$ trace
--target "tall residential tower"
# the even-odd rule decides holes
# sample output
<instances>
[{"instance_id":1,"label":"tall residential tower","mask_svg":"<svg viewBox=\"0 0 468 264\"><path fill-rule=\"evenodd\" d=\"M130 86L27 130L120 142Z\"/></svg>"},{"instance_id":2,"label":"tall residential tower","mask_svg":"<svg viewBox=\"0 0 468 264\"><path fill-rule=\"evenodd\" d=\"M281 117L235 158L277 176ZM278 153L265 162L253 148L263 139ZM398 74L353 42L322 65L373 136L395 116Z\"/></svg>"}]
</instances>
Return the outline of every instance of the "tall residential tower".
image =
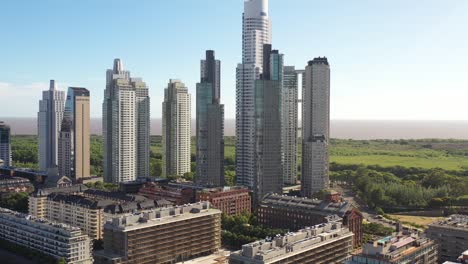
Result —
<instances>
[{"instance_id":1,"label":"tall residential tower","mask_svg":"<svg viewBox=\"0 0 468 264\"><path fill-rule=\"evenodd\" d=\"M140 177L149 177L149 146L150 124L150 99L148 95L148 88L141 78L130 78L130 71L124 71L122 63L120 59L115 59L113 70L107 70L106 90L104 95L103 110L104 165L104 180L107 182L117 183L121 182L132 181Z\"/></svg>"},{"instance_id":2,"label":"tall residential tower","mask_svg":"<svg viewBox=\"0 0 468 264\"><path fill-rule=\"evenodd\" d=\"M4 166L12 166L12 162L11 143L11 131L9 126L7 125L2 121L0 121L0 160L2 160Z\"/></svg>"},{"instance_id":3,"label":"tall residential tower","mask_svg":"<svg viewBox=\"0 0 468 264\"><path fill-rule=\"evenodd\" d=\"M282 151L283 173L283 183L289 185L295 185L297 180L297 143L298 121L298 73L293 66L285 66L284 69L282 93L282 107Z\"/></svg>"},{"instance_id":4,"label":"tall residential tower","mask_svg":"<svg viewBox=\"0 0 468 264\"><path fill-rule=\"evenodd\" d=\"M68 177L77 183L84 178L90 177L90 94L88 90L84 88L73 87L69 87L65 107L65 111L60 133L58 153L59 153L58 160L59 175Z\"/></svg>"},{"instance_id":5,"label":"tall residential tower","mask_svg":"<svg viewBox=\"0 0 468 264\"><path fill-rule=\"evenodd\" d=\"M215 59L214 51L208 50L206 53L206 59L201 61L201 82L197 83L196 106L196 127L197 145L196 160L197 166L195 178L195 182L200 185L210 187L215 187L224 186L224 105L220 104L220 71L221 65L220 61Z\"/></svg>"},{"instance_id":6,"label":"tall residential tower","mask_svg":"<svg viewBox=\"0 0 468 264\"><path fill-rule=\"evenodd\" d=\"M320 57L308 62L303 77L303 85L302 144L302 168L301 189L303 196L310 197L315 193L321 190L329 187L329 138L330 116L330 67L327 58L320 58Z\"/></svg>"},{"instance_id":7,"label":"tall residential tower","mask_svg":"<svg viewBox=\"0 0 468 264\"><path fill-rule=\"evenodd\" d=\"M180 176L191 171L191 99L186 86L179 80L171 79L165 91L164 101L162 105L163 118L162 123L163 128L162 131L163 136L162 140L163 152L163 167L162 172L164 177L173 176Z\"/></svg>"},{"instance_id":8,"label":"tall residential tower","mask_svg":"<svg viewBox=\"0 0 468 264\"><path fill-rule=\"evenodd\" d=\"M263 50L264 55L263 66L263 72L259 80L255 81L255 160L254 194L254 204L257 204L267 194L271 192L276 193L281 193L283 180L281 131L282 117L282 112L281 108L282 100L283 60L283 55L276 50L271 51L271 44L265 44Z\"/></svg>"},{"instance_id":9,"label":"tall residential tower","mask_svg":"<svg viewBox=\"0 0 468 264\"><path fill-rule=\"evenodd\" d=\"M255 96L255 80L259 79L263 66L263 44L271 44L271 25L268 13L268 0L245 0L244 2L242 48L242 63L237 65L236 74L236 166L237 184L254 188L255 176L255 108L254 104Z\"/></svg>"},{"instance_id":10,"label":"tall residential tower","mask_svg":"<svg viewBox=\"0 0 468 264\"><path fill-rule=\"evenodd\" d=\"M58 142L64 110L65 94L63 91L58 91L54 80L51 80L49 90L43 92L43 96L39 103L38 122L39 154L38 152L39 160L39 166L41 170L46 171L52 168L56 168L58 164Z\"/></svg>"}]
</instances>

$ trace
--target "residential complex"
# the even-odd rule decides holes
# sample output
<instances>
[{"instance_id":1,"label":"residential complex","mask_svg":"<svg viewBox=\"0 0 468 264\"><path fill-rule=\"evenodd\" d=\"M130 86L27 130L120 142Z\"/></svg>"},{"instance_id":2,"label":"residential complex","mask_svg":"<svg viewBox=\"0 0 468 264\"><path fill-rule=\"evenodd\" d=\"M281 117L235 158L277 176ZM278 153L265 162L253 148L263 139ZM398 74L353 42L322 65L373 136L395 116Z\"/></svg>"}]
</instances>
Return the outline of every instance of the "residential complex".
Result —
<instances>
[{"instance_id":1,"label":"residential complex","mask_svg":"<svg viewBox=\"0 0 468 264\"><path fill-rule=\"evenodd\" d=\"M109 202L105 200L95 200L77 195L55 193L48 196L46 202L46 213L45 218L51 221L59 222L69 224L78 227L92 239L102 239L104 220L104 206Z\"/></svg>"},{"instance_id":2,"label":"residential complex","mask_svg":"<svg viewBox=\"0 0 468 264\"><path fill-rule=\"evenodd\" d=\"M150 103L147 84L140 78L132 78L129 71L124 71L123 65L120 59L114 59L114 66L112 70L107 70L103 107L103 129L104 151L104 180L107 182L117 183L121 182L132 181L139 177L149 177L149 155L150 115Z\"/></svg>"},{"instance_id":3,"label":"residential complex","mask_svg":"<svg viewBox=\"0 0 468 264\"><path fill-rule=\"evenodd\" d=\"M79 228L60 223L52 222L47 220L16 212L6 209L0 207L0 239L6 240L12 243L38 251L58 259L64 259L66 263L77 264L89 264L93 263L92 251L92 246L90 238L85 234Z\"/></svg>"},{"instance_id":4,"label":"residential complex","mask_svg":"<svg viewBox=\"0 0 468 264\"><path fill-rule=\"evenodd\" d=\"M43 92L42 99L39 103L38 122L37 121L38 131L39 151L38 155L39 159L39 166L42 171L46 171L49 169L58 167L58 143L64 111L65 99L65 94L63 91L59 91L54 80L51 80L49 90Z\"/></svg>"},{"instance_id":5,"label":"residential complex","mask_svg":"<svg viewBox=\"0 0 468 264\"><path fill-rule=\"evenodd\" d=\"M221 65L220 61L215 59L214 51L208 50L206 53L206 59L201 61L201 81L197 84L196 101L196 134L197 138L196 153L196 168L195 181L197 184L209 187L215 187L224 186L224 105L220 104L220 79Z\"/></svg>"},{"instance_id":6,"label":"residential complex","mask_svg":"<svg viewBox=\"0 0 468 264\"><path fill-rule=\"evenodd\" d=\"M255 187L255 80L259 79L260 74L263 70L263 44L271 44L271 24L268 12L268 0L246 0L244 3L242 45L242 63L237 65L236 74L236 174L237 184L248 187L252 189Z\"/></svg>"},{"instance_id":7,"label":"residential complex","mask_svg":"<svg viewBox=\"0 0 468 264\"><path fill-rule=\"evenodd\" d=\"M468 215L453 215L444 220L435 222L429 225L428 229L426 231L427 236L432 239L436 241L440 246L440 257L439 255L441 261L448 261L457 259L461 252L464 252L468 247Z\"/></svg>"},{"instance_id":8,"label":"residential complex","mask_svg":"<svg viewBox=\"0 0 468 264\"><path fill-rule=\"evenodd\" d=\"M0 172L0 198L2 198L13 193L21 192L25 192L29 193L33 191L34 190L34 186L32 185L28 179L23 178L19 177L15 177L4 175Z\"/></svg>"},{"instance_id":9,"label":"residential complex","mask_svg":"<svg viewBox=\"0 0 468 264\"><path fill-rule=\"evenodd\" d=\"M308 62L303 77L303 94L302 98L303 102L302 117L302 167L301 186L302 195L306 197L312 197L313 194L321 190L329 187L329 147L330 113L330 67L327 58L320 58L320 57Z\"/></svg>"},{"instance_id":10,"label":"residential complex","mask_svg":"<svg viewBox=\"0 0 468 264\"><path fill-rule=\"evenodd\" d=\"M390 236L365 244L361 252L355 253L350 260L345 263L348 264L373 264L377 263L382 264L435 264L440 263L437 258L438 250L438 245L428 238L418 236L417 234L399 234L396 236Z\"/></svg>"},{"instance_id":11,"label":"residential complex","mask_svg":"<svg viewBox=\"0 0 468 264\"><path fill-rule=\"evenodd\" d=\"M162 172L163 176L180 176L191 171L191 99L186 86L180 80L170 79L168 86L165 90L164 101L162 105L162 111L163 115L162 122L163 129L162 134L163 160L163 165Z\"/></svg>"},{"instance_id":12,"label":"residential complex","mask_svg":"<svg viewBox=\"0 0 468 264\"><path fill-rule=\"evenodd\" d=\"M110 220L105 224L104 237L104 250L95 252L96 263L137 263L142 264L149 263L153 264L172 263L188 260L192 258L213 254L219 250L221 245L221 211L210 208L209 202L200 203L177 207L162 208L143 212L138 214L130 214L116 217Z\"/></svg>"},{"instance_id":13,"label":"residential complex","mask_svg":"<svg viewBox=\"0 0 468 264\"><path fill-rule=\"evenodd\" d=\"M196 192L196 201L209 201L211 205L215 208L220 210L226 215L238 215L246 213L251 213L251 196L250 198L249 190L243 187L224 187L222 188L215 188L202 190Z\"/></svg>"},{"instance_id":14,"label":"residential complex","mask_svg":"<svg viewBox=\"0 0 468 264\"><path fill-rule=\"evenodd\" d=\"M111 192L88 189L84 186L80 185L76 185L69 187L38 190L29 197L29 214L53 221L69 224L80 228L92 239L102 239L105 220L110 217L121 214L130 213L171 205L166 202L147 199L144 197L136 195L128 195L118 192Z\"/></svg>"},{"instance_id":15,"label":"residential complex","mask_svg":"<svg viewBox=\"0 0 468 264\"><path fill-rule=\"evenodd\" d=\"M84 88L69 87L65 106L65 110L60 133L58 151L58 163L59 175L68 177L75 182L80 182L82 179L90 177L90 95L88 90Z\"/></svg>"},{"instance_id":16,"label":"residential complex","mask_svg":"<svg viewBox=\"0 0 468 264\"><path fill-rule=\"evenodd\" d=\"M305 227L322 223L335 219L337 217L342 218L343 225L349 228L354 234L353 246L356 247L360 245L362 240L362 225L363 217L361 213L348 202L336 201L332 201L331 199L323 200L296 197L273 194L269 194L261 202L257 209L257 216L259 224L270 227L287 229L294 231Z\"/></svg>"},{"instance_id":17,"label":"residential complex","mask_svg":"<svg viewBox=\"0 0 468 264\"><path fill-rule=\"evenodd\" d=\"M259 80L255 80L255 89L254 93L255 103L255 147L254 186L254 202L255 206L267 193L281 193L283 180L282 153L281 135L282 131L281 121L282 117L281 107L282 103L281 95L282 91L283 65L283 55L276 50L271 51L271 44L265 44L263 49L264 55L262 73Z\"/></svg>"},{"instance_id":18,"label":"residential complex","mask_svg":"<svg viewBox=\"0 0 468 264\"><path fill-rule=\"evenodd\" d=\"M292 264L298 263L305 264L320 264L343 263L352 250L353 233L343 226L338 221L309 227L295 232L288 233L283 236L278 236L255 242L242 246L242 250L235 252L230 255L229 264Z\"/></svg>"},{"instance_id":19,"label":"residential complex","mask_svg":"<svg viewBox=\"0 0 468 264\"><path fill-rule=\"evenodd\" d=\"M282 129L281 135L282 149L283 179L283 184L288 185L295 185L297 182L297 152L298 116L298 74L293 66L284 66L281 98L282 102L281 108L282 114L282 119L281 121Z\"/></svg>"},{"instance_id":20,"label":"residential complex","mask_svg":"<svg viewBox=\"0 0 468 264\"><path fill-rule=\"evenodd\" d=\"M2 121L0 121L0 160L1 160L3 164L0 164L0 166L12 166L12 162L11 141L11 132L10 128L7 124Z\"/></svg>"}]
</instances>

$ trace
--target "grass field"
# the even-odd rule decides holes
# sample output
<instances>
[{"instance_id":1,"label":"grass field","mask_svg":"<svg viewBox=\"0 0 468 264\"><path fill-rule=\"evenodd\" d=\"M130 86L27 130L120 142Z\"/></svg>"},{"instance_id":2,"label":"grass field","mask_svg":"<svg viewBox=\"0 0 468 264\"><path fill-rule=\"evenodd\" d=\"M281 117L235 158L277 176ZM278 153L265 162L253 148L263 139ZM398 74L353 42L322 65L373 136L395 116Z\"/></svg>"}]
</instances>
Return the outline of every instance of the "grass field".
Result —
<instances>
[{"instance_id":1,"label":"grass field","mask_svg":"<svg viewBox=\"0 0 468 264\"><path fill-rule=\"evenodd\" d=\"M402 222L414 223L415 224L427 227L430 224L436 221L445 219L442 217L431 217L415 216L403 215L391 214L388 216L392 216L390 217L395 218Z\"/></svg>"},{"instance_id":2,"label":"grass field","mask_svg":"<svg viewBox=\"0 0 468 264\"><path fill-rule=\"evenodd\" d=\"M332 140L330 152L330 161L342 164L356 164L388 166L395 166L428 168L434 168L438 167L447 170L462 170L468 168L468 146L467 141L448 141L442 140L438 141L432 140L422 141L366 141L344 140Z\"/></svg>"},{"instance_id":3,"label":"grass field","mask_svg":"<svg viewBox=\"0 0 468 264\"><path fill-rule=\"evenodd\" d=\"M428 168L434 168L438 167L447 170L468 170L468 140L411 140L407 141L399 140L344 140L332 139L330 146L330 161L342 164L356 164L388 166L395 166ZM16 163L28 167L33 167L34 164L26 161L37 160L37 137L33 136L12 136L12 147ZM234 137L225 137L225 158L229 160L229 164L234 164L235 160L235 141ZM151 149L153 154L158 156L162 155L161 136L151 136ZM92 151L95 155L102 151L102 141L100 136L92 136ZM195 147L196 141L194 137L192 139L192 154L195 155ZM298 150L298 155L300 156L301 147L299 145ZM302 160L298 157L298 164ZM18 160L19 156L24 159Z\"/></svg>"}]
</instances>

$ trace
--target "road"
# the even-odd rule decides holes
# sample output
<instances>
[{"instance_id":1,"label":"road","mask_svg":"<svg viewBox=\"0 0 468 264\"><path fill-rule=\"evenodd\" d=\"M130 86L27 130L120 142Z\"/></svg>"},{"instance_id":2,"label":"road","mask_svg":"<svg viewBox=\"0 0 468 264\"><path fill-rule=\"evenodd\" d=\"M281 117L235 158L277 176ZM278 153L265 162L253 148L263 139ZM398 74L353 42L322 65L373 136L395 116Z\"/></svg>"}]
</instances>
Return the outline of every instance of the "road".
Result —
<instances>
[{"instance_id":1,"label":"road","mask_svg":"<svg viewBox=\"0 0 468 264\"><path fill-rule=\"evenodd\" d=\"M376 212L367 206L367 204L363 201L356 195L351 188L345 185L333 183L333 189L340 193L345 201L351 204L360 210L365 220L371 223L376 223L381 224L387 227L395 228L394 222L390 220L384 218L380 218Z\"/></svg>"}]
</instances>

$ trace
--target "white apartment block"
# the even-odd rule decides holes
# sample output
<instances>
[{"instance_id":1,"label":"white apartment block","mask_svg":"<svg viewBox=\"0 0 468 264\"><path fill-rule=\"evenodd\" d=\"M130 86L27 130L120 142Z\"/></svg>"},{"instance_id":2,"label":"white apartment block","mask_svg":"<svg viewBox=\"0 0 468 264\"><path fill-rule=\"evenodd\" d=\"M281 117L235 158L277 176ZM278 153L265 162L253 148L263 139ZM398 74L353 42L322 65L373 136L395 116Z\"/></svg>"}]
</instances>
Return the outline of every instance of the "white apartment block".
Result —
<instances>
[{"instance_id":1,"label":"white apartment block","mask_svg":"<svg viewBox=\"0 0 468 264\"><path fill-rule=\"evenodd\" d=\"M2 208L0 208L0 238L8 241L43 253L51 256L57 259L64 259L66 263L77 264L89 264L93 263L91 239L78 228L64 224L54 222Z\"/></svg>"},{"instance_id":2,"label":"white apartment block","mask_svg":"<svg viewBox=\"0 0 468 264\"><path fill-rule=\"evenodd\" d=\"M163 176L181 175L191 171L191 98L187 87L180 80L172 79L168 82L168 86L165 90L165 94L164 101L162 105L163 118L162 123L163 128L162 132L163 160L163 168L162 170Z\"/></svg>"},{"instance_id":3,"label":"white apartment block","mask_svg":"<svg viewBox=\"0 0 468 264\"><path fill-rule=\"evenodd\" d=\"M144 82L139 78L130 78L130 72L123 70L123 66L119 58L114 60L114 70L107 70L107 83L103 107L103 126L104 148L104 180L107 182L118 183L122 182L133 181L140 177L144 178L149 176L149 153L150 115L149 111L150 107L150 100L148 94L148 88Z\"/></svg>"},{"instance_id":4,"label":"white apartment block","mask_svg":"<svg viewBox=\"0 0 468 264\"><path fill-rule=\"evenodd\" d=\"M305 264L319 264L342 263L348 258L353 248L353 238L354 234L347 228L342 226L341 222L331 222L310 227L294 232L287 233L286 235L273 237L247 244L242 246L242 250L232 253L229 258L229 264L294 264L298 263Z\"/></svg>"}]
</instances>

